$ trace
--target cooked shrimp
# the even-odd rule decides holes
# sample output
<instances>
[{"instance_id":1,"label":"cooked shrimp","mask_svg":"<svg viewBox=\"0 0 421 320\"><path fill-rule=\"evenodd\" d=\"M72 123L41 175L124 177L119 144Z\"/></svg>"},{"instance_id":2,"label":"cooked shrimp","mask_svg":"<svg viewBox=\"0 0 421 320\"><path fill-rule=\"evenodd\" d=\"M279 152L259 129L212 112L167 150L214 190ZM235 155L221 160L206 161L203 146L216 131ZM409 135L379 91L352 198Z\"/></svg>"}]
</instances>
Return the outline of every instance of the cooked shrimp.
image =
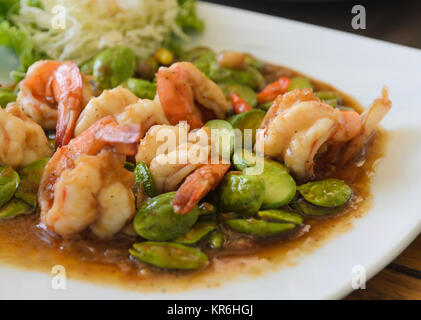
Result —
<instances>
[{"instance_id":1,"label":"cooked shrimp","mask_svg":"<svg viewBox=\"0 0 421 320\"><path fill-rule=\"evenodd\" d=\"M159 193L172 191L176 190L185 177L201 165L208 162L210 151L210 133L208 128L204 127L199 130L194 131L189 134L187 141L182 139L183 131L189 128L187 127L179 129L180 136L177 140L173 137L168 139L169 143L160 145L155 151L156 155L151 161L149 168L155 183L155 187Z\"/></svg>"},{"instance_id":2,"label":"cooked shrimp","mask_svg":"<svg viewBox=\"0 0 421 320\"><path fill-rule=\"evenodd\" d=\"M189 126L185 123L181 123L176 126L161 125L152 127L141 141L136 158L137 162L143 161L148 166L154 181L157 192L162 193L176 190L185 177L202 164L207 162L210 152L210 132L208 128L204 127L189 133Z\"/></svg>"},{"instance_id":3,"label":"cooked shrimp","mask_svg":"<svg viewBox=\"0 0 421 320\"><path fill-rule=\"evenodd\" d=\"M176 126L164 125L156 125L151 127L148 131L145 136L140 142L138 151L136 155L136 161L139 162L143 161L148 167L152 160L161 153L164 152L168 153L172 151L183 142L186 143L189 130L189 126L185 123L182 122Z\"/></svg>"},{"instance_id":4,"label":"cooked shrimp","mask_svg":"<svg viewBox=\"0 0 421 320\"><path fill-rule=\"evenodd\" d=\"M56 146L59 147L68 143L73 136L74 127L82 108L83 98L83 81L81 73L75 63L71 61L67 61L63 63L54 61L45 60L43 61L38 61L29 68L27 75L20 85L20 91L17 99L17 103L24 113L30 117L44 128L49 129L56 127Z\"/></svg>"},{"instance_id":5,"label":"cooked shrimp","mask_svg":"<svg viewBox=\"0 0 421 320\"><path fill-rule=\"evenodd\" d=\"M392 104L388 96L388 92L387 88L383 88L381 97L374 100L370 108L365 111L361 116L362 122L362 129L360 133L352 139L349 142L344 148L344 151L339 161L341 165L345 164L354 158L361 153L364 147L371 137L377 128L380 122L389 111L390 111Z\"/></svg>"},{"instance_id":6,"label":"cooked shrimp","mask_svg":"<svg viewBox=\"0 0 421 320\"><path fill-rule=\"evenodd\" d=\"M230 166L230 164L219 164L219 161L215 162L211 161L210 156L211 137L209 129L203 126L200 130L193 131L188 135L189 125L181 125L177 126L155 126L150 129L140 144L139 150L135 160L139 161L144 161L149 167L150 172L153 178L157 193L162 193L176 190L186 177L188 177L177 192L174 202L176 212L189 213L198 202L202 198L211 190L216 187Z\"/></svg>"},{"instance_id":7,"label":"cooked shrimp","mask_svg":"<svg viewBox=\"0 0 421 320\"><path fill-rule=\"evenodd\" d=\"M219 163L217 164L203 164L187 177L176 193L173 203L174 211L177 213L188 214L202 198L212 190L216 188L227 172L231 165Z\"/></svg>"},{"instance_id":8,"label":"cooked shrimp","mask_svg":"<svg viewBox=\"0 0 421 320\"><path fill-rule=\"evenodd\" d=\"M153 101L146 99L140 99L129 90L122 87L118 87L110 90L106 90L98 97L91 99L80 115L75 128L75 136L77 136L88 128L96 121L108 115L113 115L120 125L133 124L141 124L142 132L142 136L152 125L159 124L169 124L165 116L158 100Z\"/></svg>"},{"instance_id":9,"label":"cooked shrimp","mask_svg":"<svg viewBox=\"0 0 421 320\"><path fill-rule=\"evenodd\" d=\"M50 105L49 101L46 98L47 86L51 86L51 79L54 75L54 73L61 64L60 62L52 61L38 61L29 67L25 79L20 84L20 90L17 99L17 103L24 113L45 129L55 129L57 122L57 108Z\"/></svg>"},{"instance_id":10,"label":"cooked shrimp","mask_svg":"<svg viewBox=\"0 0 421 320\"><path fill-rule=\"evenodd\" d=\"M325 118L330 119L335 123L339 121L339 115L340 111L333 108L321 102L313 94L311 90L303 89L305 90L296 90L279 97L269 110L262 123L260 129L263 129L257 137L259 139L263 138L264 142L265 154L271 157L278 157L282 156L290 141L293 136L300 131L306 130L314 124L317 120ZM308 99L312 96L313 100Z\"/></svg>"},{"instance_id":11,"label":"cooked shrimp","mask_svg":"<svg viewBox=\"0 0 421 320\"><path fill-rule=\"evenodd\" d=\"M189 62L179 62L174 64L170 68L161 67L158 72L157 79L157 92L163 109L170 123L174 125L181 121L187 121L192 129L203 127L203 117L198 106L195 103L213 112L217 118L224 119L228 108L228 104L222 91L216 84L205 76L199 69Z\"/></svg>"},{"instance_id":12,"label":"cooked shrimp","mask_svg":"<svg viewBox=\"0 0 421 320\"><path fill-rule=\"evenodd\" d=\"M41 220L47 228L58 234L66 237L90 227L93 233L102 238L110 237L123 228L126 223L133 217L135 210L132 189L134 182L134 174L124 169L125 155L133 156L137 150L137 143L140 138L140 125L119 126L110 115L94 123L91 127L76 138L72 139L68 145L58 149L44 170L39 189L38 195L41 211Z\"/></svg>"},{"instance_id":13,"label":"cooked shrimp","mask_svg":"<svg viewBox=\"0 0 421 320\"><path fill-rule=\"evenodd\" d=\"M314 158L320 147L329 141L340 142L349 141L361 132L361 124L360 115L354 111L340 111L322 102L313 94L312 90L306 89L300 90L296 89L277 98L265 117L256 138L259 143L263 142L265 155L283 160L295 175L300 179L313 177Z\"/></svg>"},{"instance_id":14,"label":"cooked shrimp","mask_svg":"<svg viewBox=\"0 0 421 320\"><path fill-rule=\"evenodd\" d=\"M176 190L183 180L186 177L193 171L200 166L200 163L194 163L187 161L180 161L180 159L188 159L188 154L190 145L186 144L166 154L160 154L152 160L149 169L154 181L155 186L157 193L163 193Z\"/></svg>"},{"instance_id":15,"label":"cooked shrimp","mask_svg":"<svg viewBox=\"0 0 421 320\"><path fill-rule=\"evenodd\" d=\"M47 138L42 128L36 123L25 115L14 103L10 103L5 110L0 107L0 165L13 167L24 166L32 162L41 158L52 156L52 151L49 147Z\"/></svg>"}]
</instances>

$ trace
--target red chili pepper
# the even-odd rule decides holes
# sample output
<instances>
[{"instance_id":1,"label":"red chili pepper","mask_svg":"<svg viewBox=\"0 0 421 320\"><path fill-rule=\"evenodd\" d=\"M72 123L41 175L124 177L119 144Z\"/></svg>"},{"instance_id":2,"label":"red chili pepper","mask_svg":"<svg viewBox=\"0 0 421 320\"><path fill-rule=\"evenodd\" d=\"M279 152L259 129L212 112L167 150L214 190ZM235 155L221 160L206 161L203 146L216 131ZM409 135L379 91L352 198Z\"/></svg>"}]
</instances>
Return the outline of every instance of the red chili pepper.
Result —
<instances>
[{"instance_id":1,"label":"red chili pepper","mask_svg":"<svg viewBox=\"0 0 421 320\"><path fill-rule=\"evenodd\" d=\"M232 93L230 97L232 106L233 106L234 112L237 114L249 111L253 109L253 108L248 105L237 93Z\"/></svg>"},{"instance_id":2,"label":"red chili pepper","mask_svg":"<svg viewBox=\"0 0 421 320\"><path fill-rule=\"evenodd\" d=\"M264 88L257 96L259 102L266 102L274 100L277 96L286 92L288 88L290 81L291 80L287 77L284 76L282 77L276 81L271 83Z\"/></svg>"}]
</instances>

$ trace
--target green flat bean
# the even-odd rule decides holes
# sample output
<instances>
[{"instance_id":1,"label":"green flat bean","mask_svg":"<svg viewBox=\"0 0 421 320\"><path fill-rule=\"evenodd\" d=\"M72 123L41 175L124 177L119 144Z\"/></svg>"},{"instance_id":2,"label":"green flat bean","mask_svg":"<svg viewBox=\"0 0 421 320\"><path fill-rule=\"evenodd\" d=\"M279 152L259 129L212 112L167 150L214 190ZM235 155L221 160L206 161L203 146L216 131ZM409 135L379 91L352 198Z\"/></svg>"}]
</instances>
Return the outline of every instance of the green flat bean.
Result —
<instances>
[{"instance_id":1,"label":"green flat bean","mask_svg":"<svg viewBox=\"0 0 421 320\"><path fill-rule=\"evenodd\" d=\"M264 220L280 221L293 223L296 224L301 224L303 221L303 219L299 214L282 210L265 210L263 211L259 211L258 214L259 217Z\"/></svg>"},{"instance_id":2,"label":"green flat bean","mask_svg":"<svg viewBox=\"0 0 421 320\"><path fill-rule=\"evenodd\" d=\"M93 71L94 60L93 58L83 63L80 67L80 71L85 75L92 75Z\"/></svg>"},{"instance_id":3,"label":"green flat bean","mask_svg":"<svg viewBox=\"0 0 421 320\"><path fill-rule=\"evenodd\" d=\"M352 189L344 182L341 180L332 178L319 181L311 182L305 184L296 188L304 198L307 201L317 206L326 207L335 207L343 205L351 199L352 193Z\"/></svg>"},{"instance_id":4,"label":"green flat bean","mask_svg":"<svg viewBox=\"0 0 421 320\"><path fill-rule=\"evenodd\" d=\"M24 167L19 170L20 182L15 194L15 198L22 200L32 207L35 208L37 204L37 198L38 186L41 180L43 173L44 169L50 158L42 158L31 163Z\"/></svg>"},{"instance_id":5,"label":"green flat bean","mask_svg":"<svg viewBox=\"0 0 421 320\"><path fill-rule=\"evenodd\" d=\"M263 62L259 60L255 57L249 54L246 54L245 59L245 64L249 66L255 67L257 69L261 69L265 65L264 62Z\"/></svg>"},{"instance_id":6,"label":"green flat bean","mask_svg":"<svg viewBox=\"0 0 421 320\"><path fill-rule=\"evenodd\" d=\"M182 60L185 61L189 61L191 62L208 77L209 77L211 66L212 65L216 64L216 56L214 52L210 49L205 47L198 47L190 50L183 55Z\"/></svg>"},{"instance_id":7,"label":"green flat bean","mask_svg":"<svg viewBox=\"0 0 421 320\"><path fill-rule=\"evenodd\" d=\"M18 173L14 171L12 167L0 167L0 207L1 207L7 203L13 196L20 183L20 179Z\"/></svg>"},{"instance_id":8,"label":"green flat bean","mask_svg":"<svg viewBox=\"0 0 421 320\"><path fill-rule=\"evenodd\" d=\"M214 81L218 83L222 83L226 82L230 83L234 82L240 84L248 86L255 90L259 90L264 87L265 83L265 79L258 69L251 66L247 66L245 70L240 70L228 68L221 68L216 61L215 61L210 64L209 73L209 77Z\"/></svg>"},{"instance_id":9,"label":"green flat bean","mask_svg":"<svg viewBox=\"0 0 421 320\"><path fill-rule=\"evenodd\" d=\"M208 241L208 245L211 249L215 249L215 250L219 249L223 247L225 241L225 237L223 233L218 230L216 230L210 234Z\"/></svg>"},{"instance_id":10,"label":"green flat bean","mask_svg":"<svg viewBox=\"0 0 421 320\"><path fill-rule=\"evenodd\" d=\"M38 184L25 180L21 180L19 185L14 195L16 199L18 199L22 200L29 205L34 208L37 206L37 200Z\"/></svg>"},{"instance_id":11,"label":"green flat bean","mask_svg":"<svg viewBox=\"0 0 421 320\"><path fill-rule=\"evenodd\" d=\"M133 249L129 249L130 254L137 259L148 264L161 268L170 269L191 270L205 267L209 262L208 258L201 250L183 245L178 243L164 242L151 242L143 242L134 244Z\"/></svg>"},{"instance_id":12,"label":"green flat bean","mask_svg":"<svg viewBox=\"0 0 421 320\"><path fill-rule=\"evenodd\" d=\"M216 229L216 222L214 221L198 221L193 227L193 228L184 235L175 239L175 242L187 245L192 245L197 243L204 238L211 232Z\"/></svg>"},{"instance_id":13,"label":"green flat bean","mask_svg":"<svg viewBox=\"0 0 421 320\"><path fill-rule=\"evenodd\" d=\"M144 162L138 162L136 166L134 172L136 177L135 182L139 182L143 187L144 192L150 197L154 197L155 195L155 187L153 179L148 167L147 166Z\"/></svg>"},{"instance_id":14,"label":"green flat bean","mask_svg":"<svg viewBox=\"0 0 421 320\"><path fill-rule=\"evenodd\" d=\"M0 220L3 219L11 219L21 215L26 214L30 212L30 208L26 203L16 199L13 199L10 201L0 209Z\"/></svg>"},{"instance_id":15,"label":"green flat bean","mask_svg":"<svg viewBox=\"0 0 421 320\"><path fill-rule=\"evenodd\" d=\"M150 100L154 99L157 89L157 88L156 84L146 80L133 78L129 78L131 79L128 79L124 86L125 86L131 91L138 97L142 99L150 99Z\"/></svg>"},{"instance_id":16,"label":"green flat bean","mask_svg":"<svg viewBox=\"0 0 421 320\"><path fill-rule=\"evenodd\" d=\"M34 183L39 184L41 180L44 169L50 159L51 158L44 158L37 160L29 164L25 167L19 170L19 173L21 180L25 180Z\"/></svg>"},{"instance_id":17,"label":"green flat bean","mask_svg":"<svg viewBox=\"0 0 421 320\"><path fill-rule=\"evenodd\" d=\"M245 174L258 176L262 178L265 184L265 197L262 206L265 209L277 209L289 203L294 197L296 193L296 185L294 180L289 173L287 168L278 162L257 156L257 155L247 150L238 150L234 152L233 159L234 166Z\"/></svg>"},{"instance_id":18,"label":"green flat bean","mask_svg":"<svg viewBox=\"0 0 421 320\"><path fill-rule=\"evenodd\" d=\"M187 233L197 221L199 214L199 208L196 206L192 211L187 214L176 214L173 209L172 203L175 195L175 192L162 194L146 201L136 214L133 223L136 233L145 239L157 241L167 241L175 239Z\"/></svg>"},{"instance_id":19,"label":"green flat bean","mask_svg":"<svg viewBox=\"0 0 421 320\"><path fill-rule=\"evenodd\" d=\"M261 125L264 118L266 114L263 110L259 109L254 109L249 111L237 114L229 119L228 120L231 124L233 128L242 130L241 131L244 141L250 141L245 138L246 134L246 129L249 129L247 134L251 134L251 140L254 146L256 139L256 131Z\"/></svg>"},{"instance_id":20,"label":"green flat bean","mask_svg":"<svg viewBox=\"0 0 421 320\"><path fill-rule=\"evenodd\" d=\"M290 79L290 82L288 87L288 91L293 91L291 90L298 89L313 88L313 87L309 79L304 77L294 77Z\"/></svg>"},{"instance_id":21,"label":"green flat bean","mask_svg":"<svg viewBox=\"0 0 421 320\"><path fill-rule=\"evenodd\" d=\"M292 223L287 223L269 222L261 220L251 218L249 219L239 219L229 220L225 221L226 225L230 228L240 233L256 236L260 236L262 237L278 235L284 232L294 229L296 225Z\"/></svg>"},{"instance_id":22,"label":"green flat bean","mask_svg":"<svg viewBox=\"0 0 421 320\"><path fill-rule=\"evenodd\" d=\"M218 119L214 119L207 122L204 126L212 130L211 131L212 145L221 157L225 159L229 159L234 151L235 141L235 136L232 125L228 121Z\"/></svg>"},{"instance_id":23,"label":"green flat bean","mask_svg":"<svg viewBox=\"0 0 421 320\"><path fill-rule=\"evenodd\" d=\"M321 217L331 215L336 213L341 210L339 209L342 207L337 207L331 208L315 206L300 198L293 201L290 205L292 209L299 213L309 217Z\"/></svg>"},{"instance_id":24,"label":"green flat bean","mask_svg":"<svg viewBox=\"0 0 421 320\"><path fill-rule=\"evenodd\" d=\"M233 83L226 82L228 83L222 83L218 84L218 85L222 90L227 100L231 100L230 99L232 93L237 93L249 106L254 107L257 105L257 95L251 87L244 85L239 84L232 82Z\"/></svg>"},{"instance_id":25,"label":"green flat bean","mask_svg":"<svg viewBox=\"0 0 421 320\"><path fill-rule=\"evenodd\" d=\"M271 102L261 103L257 106L258 108L263 110L263 111L267 112L273 104L273 101L269 101Z\"/></svg>"},{"instance_id":26,"label":"green flat bean","mask_svg":"<svg viewBox=\"0 0 421 320\"><path fill-rule=\"evenodd\" d=\"M265 184L262 178L257 176L229 173L224 179L220 185L219 189L220 191L220 208L225 211L233 211L247 216L251 216L258 212L262 204L265 197Z\"/></svg>"},{"instance_id":27,"label":"green flat bean","mask_svg":"<svg viewBox=\"0 0 421 320\"><path fill-rule=\"evenodd\" d=\"M128 79L134 74L136 66L136 61L134 53L130 48L122 46L113 48L109 48L98 54L94 60L93 69L93 74L95 78L95 81L99 89L107 89L114 88Z\"/></svg>"},{"instance_id":28,"label":"green flat bean","mask_svg":"<svg viewBox=\"0 0 421 320\"><path fill-rule=\"evenodd\" d=\"M333 92L329 91L320 91L313 93L323 101L328 104L329 104L333 107L335 107L340 99L340 96Z\"/></svg>"},{"instance_id":29,"label":"green flat bean","mask_svg":"<svg viewBox=\"0 0 421 320\"><path fill-rule=\"evenodd\" d=\"M16 94L10 91L3 88L0 88L0 105L3 109L4 108L6 107L8 103L16 101L17 97Z\"/></svg>"}]
</instances>

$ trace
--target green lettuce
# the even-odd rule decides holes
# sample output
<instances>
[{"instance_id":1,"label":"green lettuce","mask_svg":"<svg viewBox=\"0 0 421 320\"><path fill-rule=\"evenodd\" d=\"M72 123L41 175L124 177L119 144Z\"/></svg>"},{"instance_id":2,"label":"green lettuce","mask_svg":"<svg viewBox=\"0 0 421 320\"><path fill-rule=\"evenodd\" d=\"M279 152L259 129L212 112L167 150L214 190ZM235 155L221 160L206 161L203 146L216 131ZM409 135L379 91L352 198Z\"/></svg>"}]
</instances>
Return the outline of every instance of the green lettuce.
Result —
<instances>
[{"instance_id":1,"label":"green lettuce","mask_svg":"<svg viewBox=\"0 0 421 320\"><path fill-rule=\"evenodd\" d=\"M176 22L183 30L187 32L192 31L202 32L204 29L204 24L203 20L198 17L196 10L196 0L177 0L180 7L180 12L176 18Z\"/></svg>"},{"instance_id":2,"label":"green lettuce","mask_svg":"<svg viewBox=\"0 0 421 320\"><path fill-rule=\"evenodd\" d=\"M19 59L20 63L17 73L25 73L28 67L38 60L39 57L36 53L32 42L23 31L12 25L7 21L2 21L0 24L0 46L4 46L12 49L15 53Z\"/></svg>"},{"instance_id":3,"label":"green lettuce","mask_svg":"<svg viewBox=\"0 0 421 320\"><path fill-rule=\"evenodd\" d=\"M6 17L9 12L13 9L18 7L19 5L19 0L0 0L0 18L2 18Z\"/></svg>"}]
</instances>

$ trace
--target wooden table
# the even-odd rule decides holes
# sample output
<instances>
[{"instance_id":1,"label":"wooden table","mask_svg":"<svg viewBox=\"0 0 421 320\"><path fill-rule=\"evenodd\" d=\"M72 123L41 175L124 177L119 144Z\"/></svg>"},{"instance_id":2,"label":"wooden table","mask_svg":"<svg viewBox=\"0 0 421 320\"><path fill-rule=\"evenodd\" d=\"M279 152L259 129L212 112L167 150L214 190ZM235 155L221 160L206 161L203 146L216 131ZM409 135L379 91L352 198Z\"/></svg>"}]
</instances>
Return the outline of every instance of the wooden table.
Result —
<instances>
[{"instance_id":1,"label":"wooden table","mask_svg":"<svg viewBox=\"0 0 421 320\"><path fill-rule=\"evenodd\" d=\"M376 299L421 299L421 236L418 237L402 254L382 271L367 282L365 290L356 290L346 298L347 300Z\"/></svg>"},{"instance_id":2,"label":"wooden table","mask_svg":"<svg viewBox=\"0 0 421 320\"><path fill-rule=\"evenodd\" d=\"M303 3L303 1L261 0L205 0L208 1L237 7L310 23L383 40L421 49L421 38L420 34L421 26L420 14L421 10L421 1L412 0L392 1L388 2L384 1L363 0L358 2L365 6L367 15L365 30L354 30L351 26L351 9L355 3L349 2L339 2ZM368 282L365 290L354 291L347 299L421 299L421 235L392 263Z\"/></svg>"}]
</instances>

